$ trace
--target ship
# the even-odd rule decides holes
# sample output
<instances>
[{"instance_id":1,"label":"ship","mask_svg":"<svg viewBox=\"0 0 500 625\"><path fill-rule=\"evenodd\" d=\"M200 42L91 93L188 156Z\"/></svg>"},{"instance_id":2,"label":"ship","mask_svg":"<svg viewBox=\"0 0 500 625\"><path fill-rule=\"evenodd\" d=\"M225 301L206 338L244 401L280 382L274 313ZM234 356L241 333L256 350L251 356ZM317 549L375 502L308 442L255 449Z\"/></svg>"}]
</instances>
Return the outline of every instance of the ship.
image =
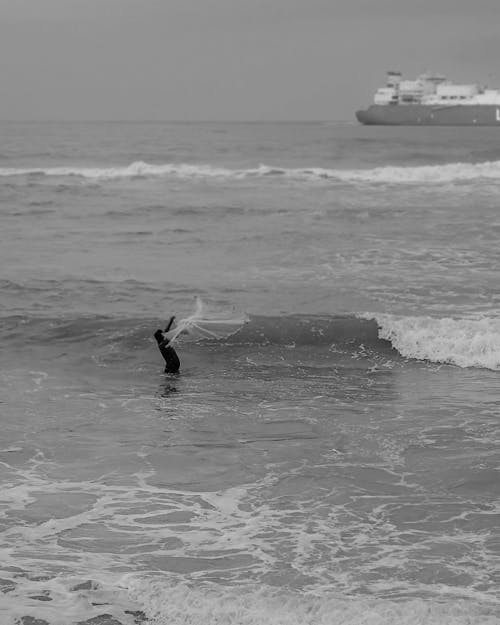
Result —
<instances>
[{"instance_id":1,"label":"ship","mask_svg":"<svg viewBox=\"0 0 500 625\"><path fill-rule=\"evenodd\" d=\"M366 109L356 111L356 117L360 123L368 125L417 125L454 126L500 126L500 89L487 88L476 84L457 84L447 79L444 75L429 73L422 74L415 80L404 80L400 71L388 71L386 85L376 91L373 104Z\"/></svg>"}]
</instances>

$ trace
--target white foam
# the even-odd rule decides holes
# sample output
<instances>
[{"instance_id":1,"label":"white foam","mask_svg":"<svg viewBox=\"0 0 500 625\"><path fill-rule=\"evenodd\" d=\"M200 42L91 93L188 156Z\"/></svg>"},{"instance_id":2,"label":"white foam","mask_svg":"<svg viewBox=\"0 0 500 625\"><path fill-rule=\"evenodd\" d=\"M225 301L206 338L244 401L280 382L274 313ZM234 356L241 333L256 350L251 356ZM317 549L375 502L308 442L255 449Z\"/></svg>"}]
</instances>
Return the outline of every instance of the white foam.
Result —
<instances>
[{"instance_id":1,"label":"white foam","mask_svg":"<svg viewBox=\"0 0 500 625\"><path fill-rule=\"evenodd\" d=\"M500 319L489 317L478 319L464 319L421 317L406 317L383 314L365 315L363 316L374 318L379 325L379 337L390 341L395 349L406 357L435 362L452 364L462 367L478 367L496 370L500 370Z\"/></svg>"},{"instance_id":2,"label":"white foam","mask_svg":"<svg viewBox=\"0 0 500 625\"><path fill-rule=\"evenodd\" d=\"M206 625L326 625L334 624L353 625L500 625L500 618L496 617L494 607L468 600L446 601L423 600L419 599L395 602L390 600L359 596L347 597L330 593L320 596L263 587L248 588L240 586L233 589L213 584L199 584L195 589L184 583L173 583L164 576L155 580L136 579L130 576L121 580L133 599L144 605L145 613L155 625L184 625L198 623Z\"/></svg>"},{"instance_id":3,"label":"white foam","mask_svg":"<svg viewBox=\"0 0 500 625\"><path fill-rule=\"evenodd\" d=\"M70 167L0 168L0 176L9 177L27 175L40 175L62 177L75 176L93 180L109 180L125 178L148 177L205 178L242 179L252 177L283 177L289 179L303 181L319 181L323 180L350 183L357 182L379 184L405 184L467 182L482 180L500 181L500 161L476 163L454 163L413 167L409 166L387 166L369 169L331 169L319 167L303 168L289 168L273 167L262 164L255 168L233 169L205 164L167 163L158 165L137 161L127 166L107 167Z\"/></svg>"},{"instance_id":4,"label":"white foam","mask_svg":"<svg viewBox=\"0 0 500 625\"><path fill-rule=\"evenodd\" d=\"M216 168L206 165L173 164L153 165L141 161L137 161L127 166L102 168L94 167L60 167L38 168L0 168L0 176L6 177L28 175L40 175L62 177L74 176L97 180L107 180L124 178L147 177L176 176L181 177L200 177L229 176L234 172L221 168Z\"/></svg>"},{"instance_id":5,"label":"white foam","mask_svg":"<svg viewBox=\"0 0 500 625\"><path fill-rule=\"evenodd\" d=\"M473 163L453 163L441 165L434 165L413 167L393 166L380 167L369 170L354 170L337 173L338 177L347 181L355 181L389 183L444 183L466 181L472 181L481 179L500 180L500 161Z\"/></svg>"}]
</instances>

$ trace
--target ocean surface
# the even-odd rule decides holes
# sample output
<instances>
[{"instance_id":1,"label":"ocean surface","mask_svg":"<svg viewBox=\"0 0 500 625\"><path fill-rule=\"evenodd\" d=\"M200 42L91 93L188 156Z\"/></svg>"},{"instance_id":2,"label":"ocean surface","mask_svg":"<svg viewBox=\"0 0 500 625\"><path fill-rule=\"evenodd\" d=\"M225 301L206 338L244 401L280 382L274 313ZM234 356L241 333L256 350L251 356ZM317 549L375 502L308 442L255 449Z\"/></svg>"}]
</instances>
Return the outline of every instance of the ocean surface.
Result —
<instances>
[{"instance_id":1,"label":"ocean surface","mask_svg":"<svg viewBox=\"0 0 500 625\"><path fill-rule=\"evenodd\" d=\"M488 128L388 128L329 123L282 124L64 123L1 123L0 128L0 624L5 625L487 625L500 624L500 130ZM173 313L180 319L191 314L198 296L215 315L248 315L248 323L227 338L204 340L182 335L176 346L182 363L179 376L166 376L153 334Z\"/></svg>"}]
</instances>

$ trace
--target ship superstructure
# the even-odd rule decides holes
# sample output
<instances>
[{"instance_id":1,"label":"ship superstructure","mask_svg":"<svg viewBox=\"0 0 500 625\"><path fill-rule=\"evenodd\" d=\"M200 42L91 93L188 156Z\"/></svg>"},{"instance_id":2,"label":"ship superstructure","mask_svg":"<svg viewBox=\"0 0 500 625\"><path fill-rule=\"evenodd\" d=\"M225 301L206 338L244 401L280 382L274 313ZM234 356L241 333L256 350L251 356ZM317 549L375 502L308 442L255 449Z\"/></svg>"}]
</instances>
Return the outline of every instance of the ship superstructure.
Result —
<instances>
[{"instance_id":1,"label":"ship superstructure","mask_svg":"<svg viewBox=\"0 0 500 625\"><path fill-rule=\"evenodd\" d=\"M426 73L413 80L404 80L400 72L388 71L386 85L378 89L374 97L374 103L368 109L356 112L357 119L364 124L408 125L500 125L500 90L482 87L477 84L459 84L449 81L444 75Z\"/></svg>"}]
</instances>

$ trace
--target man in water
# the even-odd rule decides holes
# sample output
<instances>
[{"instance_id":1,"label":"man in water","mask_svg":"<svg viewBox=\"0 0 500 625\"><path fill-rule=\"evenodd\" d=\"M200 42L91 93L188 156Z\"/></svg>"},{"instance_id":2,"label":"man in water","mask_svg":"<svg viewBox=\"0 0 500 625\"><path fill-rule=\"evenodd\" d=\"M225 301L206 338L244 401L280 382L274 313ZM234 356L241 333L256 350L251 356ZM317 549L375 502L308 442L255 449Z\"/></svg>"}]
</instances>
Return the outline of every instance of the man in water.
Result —
<instances>
[{"instance_id":1,"label":"man in water","mask_svg":"<svg viewBox=\"0 0 500 625\"><path fill-rule=\"evenodd\" d=\"M153 334L158 344L158 347L166 363L164 371L166 373L178 373L180 366L180 360L174 348L170 345L170 341L165 335L170 330L175 319L173 315L170 319L168 325L163 332L160 328Z\"/></svg>"}]
</instances>

